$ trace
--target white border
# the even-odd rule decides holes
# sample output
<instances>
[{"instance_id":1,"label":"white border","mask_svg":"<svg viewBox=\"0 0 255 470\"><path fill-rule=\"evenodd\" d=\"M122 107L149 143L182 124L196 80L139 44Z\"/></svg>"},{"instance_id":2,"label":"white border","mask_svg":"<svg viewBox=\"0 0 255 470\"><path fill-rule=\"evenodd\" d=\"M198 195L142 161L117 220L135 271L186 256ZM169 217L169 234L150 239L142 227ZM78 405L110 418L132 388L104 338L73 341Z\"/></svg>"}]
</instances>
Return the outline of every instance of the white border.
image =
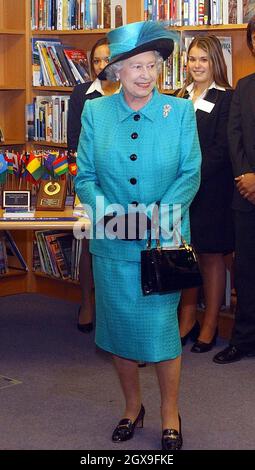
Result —
<instances>
[{"instance_id":1,"label":"white border","mask_svg":"<svg viewBox=\"0 0 255 470\"><path fill-rule=\"evenodd\" d=\"M9 208L13 207L18 208L25 208L30 209L31 195L31 194L30 190L3 190L3 208ZM22 193L27 195L28 197L28 201L27 205L16 205L6 204L6 196L8 196L8 194L12 194L16 193Z\"/></svg>"}]
</instances>

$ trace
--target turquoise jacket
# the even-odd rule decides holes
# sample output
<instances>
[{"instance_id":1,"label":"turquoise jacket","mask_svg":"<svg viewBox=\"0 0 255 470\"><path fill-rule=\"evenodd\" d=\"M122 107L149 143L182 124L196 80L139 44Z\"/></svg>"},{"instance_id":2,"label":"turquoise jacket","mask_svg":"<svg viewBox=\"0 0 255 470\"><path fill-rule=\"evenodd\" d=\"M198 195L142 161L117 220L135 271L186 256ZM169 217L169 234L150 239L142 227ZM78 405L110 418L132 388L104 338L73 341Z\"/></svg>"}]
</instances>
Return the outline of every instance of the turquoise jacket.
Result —
<instances>
[{"instance_id":1,"label":"turquoise jacket","mask_svg":"<svg viewBox=\"0 0 255 470\"><path fill-rule=\"evenodd\" d=\"M93 227L107 213L113 213L112 204L121 204L127 213L128 205L135 201L148 206L156 201L165 206L161 216L161 223L169 216L168 228L172 229L172 204L181 204L182 234L189 242L189 218L188 209L199 187L201 156L194 111L192 102L170 96L162 95L155 89L151 100L139 111L132 110L126 103L123 92L91 101L87 100L82 115L82 128L79 142L77 159L78 169L75 186L79 199L92 208L91 216ZM146 240L136 241L111 240L107 238L97 240L94 236L90 243L90 251L94 254L115 259L140 261L140 251L146 247ZM164 245L169 244L169 240L162 240Z\"/></svg>"}]
</instances>

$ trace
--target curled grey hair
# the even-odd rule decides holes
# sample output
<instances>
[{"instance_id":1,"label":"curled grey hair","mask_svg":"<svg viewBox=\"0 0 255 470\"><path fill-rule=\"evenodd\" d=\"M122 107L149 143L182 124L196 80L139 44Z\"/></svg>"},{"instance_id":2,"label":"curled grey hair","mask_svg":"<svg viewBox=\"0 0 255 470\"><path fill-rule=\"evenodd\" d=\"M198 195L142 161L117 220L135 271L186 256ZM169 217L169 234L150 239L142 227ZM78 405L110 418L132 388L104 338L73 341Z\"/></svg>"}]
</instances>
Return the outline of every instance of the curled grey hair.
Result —
<instances>
[{"instance_id":1,"label":"curled grey hair","mask_svg":"<svg viewBox=\"0 0 255 470\"><path fill-rule=\"evenodd\" d=\"M118 73L122 68L124 64L125 60L121 60L123 61L119 61L108 66L106 70L106 74L107 80L114 81L112 82L118 81L117 75ZM157 51L153 51L155 55L156 61L157 72L160 74L163 61L163 59L159 52Z\"/></svg>"}]
</instances>

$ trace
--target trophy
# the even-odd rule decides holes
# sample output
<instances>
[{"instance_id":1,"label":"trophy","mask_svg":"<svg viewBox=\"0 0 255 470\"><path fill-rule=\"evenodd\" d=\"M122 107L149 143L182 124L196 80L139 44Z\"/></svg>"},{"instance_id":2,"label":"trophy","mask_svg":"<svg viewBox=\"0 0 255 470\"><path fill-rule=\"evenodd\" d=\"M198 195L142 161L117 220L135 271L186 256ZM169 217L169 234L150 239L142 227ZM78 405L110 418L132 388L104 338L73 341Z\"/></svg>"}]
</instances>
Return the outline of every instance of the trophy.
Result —
<instances>
[{"instance_id":1,"label":"trophy","mask_svg":"<svg viewBox=\"0 0 255 470\"><path fill-rule=\"evenodd\" d=\"M37 197L36 206L36 210L41 211L49 211L56 210L60 211L65 209L65 204L67 188L67 183L66 179L61 180L41 181Z\"/></svg>"}]
</instances>

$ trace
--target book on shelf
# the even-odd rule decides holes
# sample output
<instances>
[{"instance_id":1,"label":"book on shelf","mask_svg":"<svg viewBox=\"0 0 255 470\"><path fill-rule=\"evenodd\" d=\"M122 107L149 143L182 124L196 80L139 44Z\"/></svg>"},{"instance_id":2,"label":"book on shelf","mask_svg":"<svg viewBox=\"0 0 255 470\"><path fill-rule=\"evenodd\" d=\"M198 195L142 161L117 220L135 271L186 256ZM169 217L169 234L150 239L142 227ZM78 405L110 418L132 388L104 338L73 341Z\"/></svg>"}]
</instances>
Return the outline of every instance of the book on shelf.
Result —
<instances>
[{"instance_id":1,"label":"book on shelf","mask_svg":"<svg viewBox=\"0 0 255 470\"><path fill-rule=\"evenodd\" d=\"M48 142L63 143L67 143L67 119L68 107L70 96L60 95L43 96L39 95L34 98L34 103L28 105L30 112L34 111L34 118L33 116L34 126L33 128L34 132L29 134L30 140L38 141L43 140Z\"/></svg>"},{"instance_id":2,"label":"book on shelf","mask_svg":"<svg viewBox=\"0 0 255 470\"><path fill-rule=\"evenodd\" d=\"M34 103L29 103L25 105L25 115L26 135L26 141L29 141L34 140L35 134L35 108Z\"/></svg>"},{"instance_id":3,"label":"book on shelf","mask_svg":"<svg viewBox=\"0 0 255 470\"><path fill-rule=\"evenodd\" d=\"M54 39L38 39L32 38L32 77L34 86L75 86L76 84L83 83L90 80L88 62L86 52L78 48L71 46L62 44L61 41Z\"/></svg>"},{"instance_id":4,"label":"book on shelf","mask_svg":"<svg viewBox=\"0 0 255 470\"><path fill-rule=\"evenodd\" d=\"M56 39L46 38L32 38L32 80L33 86L40 86L44 85L49 86L61 86L61 81L49 50L50 47L52 51L55 46L61 45L61 41Z\"/></svg>"},{"instance_id":5,"label":"book on shelf","mask_svg":"<svg viewBox=\"0 0 255 470\"><path fill-rule=\"evenodd\" d=\"M63 279L67 279L71 278L71 260L72 250L73 238L73 234L69 232L60 232L49 236L52 248L55 258L59 273L60 277Z\"/></svg>"},{"instance_id":6,"label":"book on shelf","mask_svg":"<svg viewBox=\"0 0 255 470\"><path fill-rule=\"evenodd\" d=\"M232 86L233 82L232 61L232 39L229 35L229 37L225 36L217 36L221 44L223 55L226 63L227 69L228 80L231 86Z\"/></svg>"},{"instance_id":7,"label":"book on shelf","mask_svg":"<svg viewBox=\"0 0 255 470\"><path fill-rule=\"evenodd\" d=\"M55 50L60 63L64 73L67 79L68 86L74 86L76 85L76 81L71 70L68 62L63 50L63 46L62 44L59 46L55 46ZM66 49L70 46L65 45L67 46L64 46ZM71 45L70 48L71 49L72 49Z\"/></svg>"},{"instance_id":8,"label":"book on shelf","mask_svg":"<svg viewBox=\"0 0 255 470\"><path fill-rule=\"evenodd\" d=\"M33 268L36 272L40 271L57 278L64 279L78 280L79 272L79 260L81 252L81 241L74 238L71 231L44 230L46 231L35 231L34 253L33 256L34 264Z\"/></svg>"},{"instance_id":9,"label":"book on shelf","mask_svg":"<svg viewBox=\"0 0 255 470\"><path fill-rule=\"evenodd\" d=\"M21 269L25 271L28 271L28 267L26 262L17 245L14 239L9 231L6 230L2 232L4 237L6 249L8 263L8 267L14 269L19 270Z\"/></svg>"},{"instance_id":10,"label":"book on shelf","mask_svg":"<svg viewBox=\"0 0 255 470\"><path fill-rule=\"evenodd\" d=\"M83 50L74 48L73 49L67 48L64 47L63 50L69 65L77 83L84 83L88 81L90 81L89 69L88 62L86 54Z\"/></svg>"},{"instance_id":11,"label":"book on shelf","mask_svg":"<svg viewBox=\"0 0 255 470\"><path fill-rule=\"evenodd\" d=\"M31 0L31 26L32 30L83 30L88 29L111 28L111 9L113 10L112 17L113 24L117 25L126 24L123 22L126 17L126 0Z\"/></svg>"},{"instance_id":12,"label":"book on shelf","mask_svg":"<svg viewBox=\"0 0 255 470\"><path fill-rule=\"evenodd\" d=\"M243 0L243 21L244 23L248 23L251 18L255 15L255 0Z\"/></svg>"},{"instance_id":13,"label":"book on shelf","mask_svg":"<svg viewBox=\"0 0 255 470\"><path fill-rule=\"evenodd\" d=\"M40 86L41 84L41 66L39 52L37 45L37 39L33 38L31 39L32 59L32 82L33 86Z\"/></svg>"},{"instance_id":14,"label":"book on shelf","mask_svg":"<svg viewBox=\"0 0 255 470\"><path fill-rule=\"evenodd\" d=\"M144 0L144 19L157 21L158 20L169 21L170 25L175 26L191 26L208 25L237 24L247 23L251 17L255 14L255 0Z\"/></svg>"},{"instance_id":15,"label":"book on shelf","mask_svg":"<svg viewBox=\"0 0 255 470\"><path fill-rule=\"evenodd\" d=\"M111 10L111 29L113 29L121 26L126 24L126 0L111 0L110 4Z\"/></svg>"}]
</instances>

